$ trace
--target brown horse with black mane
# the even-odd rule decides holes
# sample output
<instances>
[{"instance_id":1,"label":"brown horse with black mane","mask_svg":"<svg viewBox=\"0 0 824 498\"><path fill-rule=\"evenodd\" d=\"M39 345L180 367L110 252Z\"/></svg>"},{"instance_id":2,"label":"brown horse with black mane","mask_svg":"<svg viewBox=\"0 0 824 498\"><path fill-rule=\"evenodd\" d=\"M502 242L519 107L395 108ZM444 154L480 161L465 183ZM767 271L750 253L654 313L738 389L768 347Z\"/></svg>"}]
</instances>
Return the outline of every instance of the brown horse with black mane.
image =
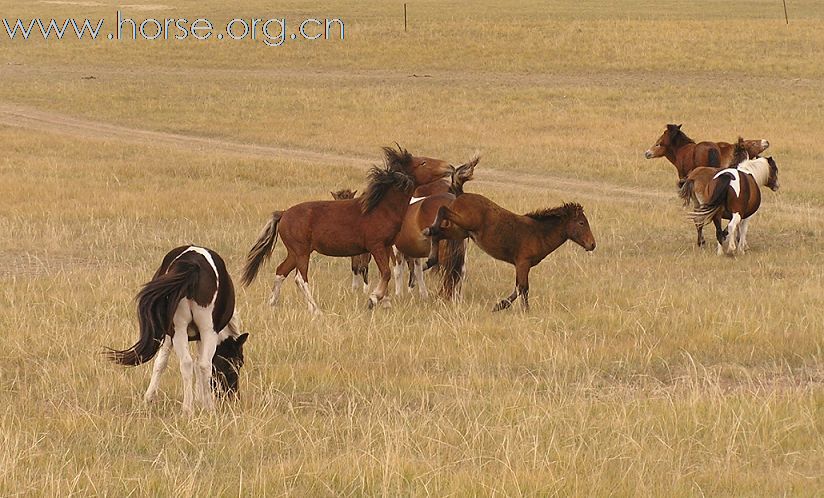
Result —
<instances>
[{"instance_id":1,"label":"brown horse with black mane","mask_svg":"<svg viewBox=\"0 0 824 498\"><path fill-rule=\"evenodd\" d=\"M652 147L645 151L645 158L650 159L664 156L675 166L680 180L686 178L690 172L697 167L731 167L733 159L734 144L723 142L713 142L705 141L697 143L686 135L681 129L682 125L668 124L664 132ZM749 157L755 158L769 147L769 142L764 139L759 140L749 140L743 141Z\"/></svg>"},{"instance_id":2,"label":"brown horse with black mane","mask_svg":"<svg viewBox=\"0 0 824 498\"><path fill-rule=\"evenodd\" d=\"M423 232L432 238L430 256L426 264L426 270L438 263L438 244L442 239L461 240L469 237L485 252L494 258L514 265L516 269L516 287L511 295L497 304L493 311L509 308L520 294L524 309L528 310L529 270L568 240L572 240L588 251L595 250L596 243L581 205L570 202L559 207L537 211L524 215L514 214L481 195L467 193L459 196L451 205L441 207L433 224Z\"/></svg>"},{"instance_id":3,"label":"brown horse with black mane","mask_svg":"<svg viewBox=\"0 0 824 498\"><path fill-rule=\"evenodd\" d=\"M390 305L387 288L391 273L389 266L389 252L402 223L415 187L450 175L453 169L449 163L438 159L414 156L398 145L397 149L384 147L385 167L372 167L366 192L358 199L304 202L283 211L275 211L249 252L242 279L243 285L248 285L255 279L262 264L270 258L279 234L287 250L286 257L277 268L270 304L276 305L282 283L293 269L297 269L296 282L304 294L311 312L320 313L308 286L308 267L311 253L315 252L334 257L348 257L370 252L381 274L381 280L369 296L369 308L380 302L386 306Z\"/></svg>"}]
</instances>

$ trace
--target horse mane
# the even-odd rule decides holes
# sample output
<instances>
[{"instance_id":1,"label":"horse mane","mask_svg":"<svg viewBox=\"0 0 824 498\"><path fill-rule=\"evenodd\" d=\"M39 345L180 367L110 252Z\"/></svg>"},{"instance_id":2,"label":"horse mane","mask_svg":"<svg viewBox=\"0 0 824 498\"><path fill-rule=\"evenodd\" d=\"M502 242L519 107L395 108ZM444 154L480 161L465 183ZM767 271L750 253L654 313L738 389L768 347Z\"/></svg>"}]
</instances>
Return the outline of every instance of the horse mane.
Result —
<instances>
[{"instance_id":1,"label":"horse mane","mask_svg":"<svg viewBox=\"0 0 824 498\"><path fill-rule=\"evenodd\" d=\"M734 147L732 160L729 167L736 167L740 164L749 159L749 155L746 149L745 143L743 138L739 136L738 140Z\"/></svg>"},{"instance_id":2,"label":"horse mane","mask_svg":"<svg viewBox=\"0 0 824 498\"><path fill-rule=\"evenodd\" d=\"M538 210L525 214L528 217L538 221L546 221L555 220L560 221L569 219L582 213L584 208L578 203L564 203L563 205L553 208L549 208Z\"/></svg>"},{"instance_id":3,"label":"horse mane","mask_svg":"<svg viewBox=\"0 0 824 498\"><path fill-rule=\"evenodd\" d=\"M405 149L396 144L398 149L387 147L383 148L385 163L384 167L373 166L368 175L368 185L364 193L360 198L362 214L366 214L375 208L393 187L405 193L411 193L415 186L413 178L406 171L412 164L412 155Z\"/></svg>"},{"instance_id":4,"label":"horse mane","mask_svg":"<svg viewBox=\"0 0 824 498\"><path fill-rule=\"evenodd\" d=\"M681 129L681 125L667 124L667 129L670 133L670 144L675 147L678 143L683 144L696 143L692 139L685 134Z\"/></svg>"},{"instance_id":5,"label":"horse mane","mask_svg":"<svg viewBox=\"0 0 824 498\"><path fill-rule=\"evenodd\" d=\"M331 192L332 197L337 200L349 199L353 199L357 192L350 189L343 189Z\"/></svg>"}]
</instances>

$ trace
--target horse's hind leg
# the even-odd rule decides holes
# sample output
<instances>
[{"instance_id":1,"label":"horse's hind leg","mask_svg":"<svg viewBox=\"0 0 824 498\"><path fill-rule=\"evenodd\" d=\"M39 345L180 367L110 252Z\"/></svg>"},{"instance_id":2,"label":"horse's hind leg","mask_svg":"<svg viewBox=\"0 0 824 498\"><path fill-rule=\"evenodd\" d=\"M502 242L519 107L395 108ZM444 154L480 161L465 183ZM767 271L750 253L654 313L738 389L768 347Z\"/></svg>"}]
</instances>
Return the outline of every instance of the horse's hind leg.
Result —
<instances>
[{"instance_id":1,"label":"horse's hind leg","mask_svg":"<svg viewBox=\"0 0 824 498\"><path fill-rule=\"evenodd\" d=\"M414 275L414 280L419 290L420 297L424 299L428 299L428 290L425 283L423 269L423 262L419 258L415 258L411 260L413 268L412 272Z\"/></svg>"},{"instance_id":2,"label":"horse's hind leg","mask_svg":"<svg viewBox=\"0 0 824 498\"><path fill-rule=\"evenodd\" d=\"M517 298L519 291L516 286L516 289L506 298L501 301L493 308L493 312L502 311L500 310L508 309Z\"/></svg>"},{"instance_id":3,"label":"horse's hind leg","mask_svg":"<svg viewBox=\"0 0 824 498\"><path fill-rule=\"evenodd\" d=\"M747 241L747 237L748 225L750 220L752 217L751 215L750 217L742 220L739 226L739 253L744 254L749 248Z\"/></svg>"},{"instance_id":4,"label":"horse's hind leg","mask_svg":"<svg viewBox=\"0 0 824 498\"><path fill-rule=\"evenodd\" d=\"M308 276L309 254L296 257L297 271L295 278L297 286L302 290L307 301L308 308L311 313L315 315L319 315L322 314L312 295L309 287Z\"/></svg>"},{"instance_id":5,"label":"horse's hind leg","mask_svg":"<svg viewBox=\"0 0 824 498\"><path fill-rule=\"evenodd\" d=\"M270 306L274 306L278 304L280 294L282 285L291 271L295 269L296 265L295 257L290 252L276 269L276 274L270 297L268 303Z\"/></svg>"},{"instance_id":6,"label":"horse's hind leg","mask_svg":"<svg viewBox=\"0 0 824 498\"><path fill-rule=\"evenodd\" d=\"M200 334L200 345L198 357L196 365L197 374L195 378L198 397L204 408L208 410L214 410L214 401L211 389L212 365L213 358L218 344L218 335L214 328L212 313L214 306L204 307L198 306L194 308L192 315Z\"/></svg>"},{"instance_id":7,"label":"horse's hind leg","mask_svg":"<svg viewBox=\"0 0 824 498\"><path fill-rule=\"evenodd\" d=\"M172 340L175 352L179 360L179 364L183 385L183 412L190 415L193 411L193 393L192 389L193 373L193 361L189 349L187 328L192 319L192 312L186 299L182 299L179 303L173 319L174 333Z\"/></svg>"},{"instance_id":8,"label":"horse's hind leg","mask_svg":"<svg viewBox=\"0 0 824 498\"><path fill-rule=\"evenodd\" d=\"M727 241L727 252L730 254L734 254L737 250L738 228L741 221L741 215L738 213L733 213L732 218L730 222L727 227L728 234L726 239Z\"/></svg>"},{"instance_id":9,"label":"horse's hind leg","mask_svg":"<svg viewBox=\"0 0 824 498\"><path fill-rule=\"evenodd\" d=\"M172 349L172 341L170 337L166 336L161 346L153 365L153 371L150 383L144 397L144 401L147 403L154 401L159 385L160 377L167 367L168 359Z\"/></svg>"}]
</instances>

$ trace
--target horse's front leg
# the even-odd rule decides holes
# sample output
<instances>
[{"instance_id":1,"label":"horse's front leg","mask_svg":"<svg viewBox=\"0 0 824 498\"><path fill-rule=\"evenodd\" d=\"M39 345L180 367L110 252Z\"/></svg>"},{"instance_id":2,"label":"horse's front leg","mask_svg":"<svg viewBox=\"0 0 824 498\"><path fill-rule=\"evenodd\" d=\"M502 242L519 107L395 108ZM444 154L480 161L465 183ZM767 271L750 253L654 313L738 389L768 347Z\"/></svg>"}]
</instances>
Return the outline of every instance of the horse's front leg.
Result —
<instances>
[{"instance_id":1,"label":"horse's front leg","mask_svg":"<svg viewBox=\"0 0 824 498\"><path fill-rule=\"evenodd\" d=\"M697 246L700 247L704 246L706 242L705 241L703 234L703 225L698 225L696 226L697 232Z\"/></svg>"},{"instance_id":2,"label":"horse's front leg","mask_svg":"<svg viewBox=\"0 0 824 498\"><path fill-rule=\"evenodd\" d=\"M422 232L424 236L430 237L430 254L423 268L423 271L430 269L438 264L439 244L444 237L443 231L441 227L444 220L448 219L449 210L445 205L439 208L433 224Z\"/></svg>"},{"instance_id":3,"label":"horse's front leg","mask_svg":"<svg viewBox=\"0 0 824 498\"><path fill-rule=\"evenodd\" d=\"M392 247L381 246L373 247L370 251L375 261L381 276L380 280L371 294L368 301L368 308L371 309L381 301L384 307L391 307L391 302L387 292L388 286L391 276L391 271L389 263L389 252Z\"/></svg>"}]
</instances>

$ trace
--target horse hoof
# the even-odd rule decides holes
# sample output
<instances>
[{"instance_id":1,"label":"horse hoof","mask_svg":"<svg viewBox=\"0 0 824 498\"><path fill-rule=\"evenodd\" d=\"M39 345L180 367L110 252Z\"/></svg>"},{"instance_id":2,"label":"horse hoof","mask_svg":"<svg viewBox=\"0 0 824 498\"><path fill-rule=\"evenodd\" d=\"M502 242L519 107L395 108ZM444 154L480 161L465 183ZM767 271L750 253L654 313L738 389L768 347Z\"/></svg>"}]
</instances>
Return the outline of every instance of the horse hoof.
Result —
<instances>
[{"instance_id":1,"label":"horse hoof","mask_svg":"<svg viewBox=\"0 0 824 498\"><path fill-rule=\"evenodd\" d=\"M426 271L437 265L438 263L437 259L429 258L431 259L427 259L426 263L424 264L423 269L422 271Z\"/></svg>"},{"instance_id":2,"label":"horse hoof","mask_svg":"<svg viewBox=\"0 0 824 498\"><path fill-rule=\"evenodd\" d=\"M368 300L367 305L367 309L369 310L373 310L376 304L376 302L371 296Z\"/></svg>"},{"instance_id":3,"label":"horse hoof","mask_svg":"<svg viewBox=\"0 0 824 498\"><path fill-rule=\"evenodd\" d=\"M496 312L509 308L511 305L510 301L504 300L500 302L493 308L492 312Z\"/></svg>"},{"instance_id":4,"label":"horse hoof","mask_svg":"<svg viewBox=\"0 0 824 498\"><path fill-rule=\"evenodd\" d=\"M430 227L428 227L423 230L422 231L422 235L426 236L427 237L431 236L431 233L432 231Z\"/></svg>"}]
</instances>

